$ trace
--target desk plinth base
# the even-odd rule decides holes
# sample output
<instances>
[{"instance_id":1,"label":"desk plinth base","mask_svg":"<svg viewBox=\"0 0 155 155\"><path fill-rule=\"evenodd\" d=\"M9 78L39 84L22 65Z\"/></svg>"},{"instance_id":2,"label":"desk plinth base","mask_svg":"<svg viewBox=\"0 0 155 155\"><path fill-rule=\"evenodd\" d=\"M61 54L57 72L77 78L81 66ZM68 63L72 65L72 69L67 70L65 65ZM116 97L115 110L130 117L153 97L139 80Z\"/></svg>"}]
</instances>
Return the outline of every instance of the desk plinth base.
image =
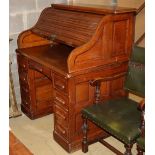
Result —
<instances>
[{"instance_id":1,"label":"desk plinth base","mask_svg":"<svg viewBox=\"0 0 155 155\"><path fill-rule=\"evenodd\" d=\"M82 147L82 136L80 140L76 140L71 142L69 142L56 132L54 130L53 132L53 136L55 141L60 145L69 153L71 153L81 149ZM91 135L89 139L91 143L94 143L98 141L98 139L102 139L103 137L103 139L108 137L110 136L106 133L102 131L98 132L95 133L97 134Z\"/></svg>"}]
</instances>

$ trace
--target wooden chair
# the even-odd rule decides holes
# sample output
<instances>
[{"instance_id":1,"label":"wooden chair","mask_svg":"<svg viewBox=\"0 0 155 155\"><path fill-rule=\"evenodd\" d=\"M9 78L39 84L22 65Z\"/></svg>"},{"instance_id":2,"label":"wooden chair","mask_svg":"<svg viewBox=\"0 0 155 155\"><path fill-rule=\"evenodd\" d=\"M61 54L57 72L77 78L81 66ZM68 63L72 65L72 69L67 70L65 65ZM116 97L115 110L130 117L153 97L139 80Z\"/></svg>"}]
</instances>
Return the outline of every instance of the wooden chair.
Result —
<instances>
[{"instance_id":1,"label":"wooden chair","mask_svg":"<svg viewBox=\"0 0 155 155\"><path fill-rule=\"evenodd\" d=\"M143 155L143 152L145 152L145 117L144 119L145 111L144 113L145 109L145 104L143 101L139 108L142 112L143 111L141 114L141 136L136 140L137 144L137 153L138 151L137 155Z\"/></svg>"},{"instance_id":2,"label":"wooden chair","mask_svg":"<svg viewBox=\"0 0 155 155\"><path fill-rule=\"evenodd\" d=\"M88 120L94 123L112 136L123 142L126 150L124 154L128 155L132 155L131 150L133 145L136 141L136 140L140 135L140 131L139 129L140 125L141 111L138 110L138 103L128 98L128 96L115 99L112 99L104 102L100 102L100 88L101 82L103 82L116 79L122 76L124 76L124 73L119 73L121 74L114 75L110 77L107 77L90 81L90 85L95 87L95 103L87 107L82 110L83 124L83 131L82 150L85 154L88 150L88 145L92 143L88 138L87 135L87 131L89 130L88 126L87 121ZM127 72L126 79L124 85L124 89L128 92L134 93L135 94L144 98L145 94L145 51L138 48L133 52L129 65L128 74ZM117 154L122 154L121 152L106 142L102 139L97 140ZM140 102L140 104L142 103L144 102ZM141 109L142 111L143 113L143 109Z\"/></svg>"}]
</instances>

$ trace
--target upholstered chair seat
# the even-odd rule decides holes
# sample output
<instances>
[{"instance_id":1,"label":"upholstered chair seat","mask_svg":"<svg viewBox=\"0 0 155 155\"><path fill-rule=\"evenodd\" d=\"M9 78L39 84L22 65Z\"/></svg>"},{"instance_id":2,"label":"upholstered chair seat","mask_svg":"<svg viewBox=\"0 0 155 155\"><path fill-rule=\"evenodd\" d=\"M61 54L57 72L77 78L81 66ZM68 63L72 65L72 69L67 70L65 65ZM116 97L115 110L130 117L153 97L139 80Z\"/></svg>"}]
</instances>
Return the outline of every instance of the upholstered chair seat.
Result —
<instances>
[{"instance_id":1,"label":"upholstered chair seat","mask_svg":"<svg viewBox=\"0 0 155 155\"><path fill-rule=\"evenodd\" d=\"M93 120L93 122L102 128L106 130L106 131L114 136L126 144L130 144L132 142L136 140L136 139L140 134L140 130L138 130L140 123L141 112L137 109L137 102L134 101L127 98L122 98L120 99L110 100L105 103L106 104L103 103L95 105L95 104L86 108L82 111L82 114L86 116L89 119Z\"/></svg>"}]
</instances>

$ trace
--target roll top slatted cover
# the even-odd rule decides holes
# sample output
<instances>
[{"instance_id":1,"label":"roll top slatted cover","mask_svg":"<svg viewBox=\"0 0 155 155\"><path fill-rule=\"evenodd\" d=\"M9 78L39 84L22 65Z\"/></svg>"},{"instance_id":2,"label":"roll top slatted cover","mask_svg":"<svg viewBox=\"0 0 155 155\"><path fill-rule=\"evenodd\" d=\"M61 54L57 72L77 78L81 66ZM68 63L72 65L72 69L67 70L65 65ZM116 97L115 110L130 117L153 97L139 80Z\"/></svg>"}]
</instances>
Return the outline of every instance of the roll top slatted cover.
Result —
<instances>
[{"instance_id":1,"label":"roll top slatted cover","mask_svg":"<svg viewBox=\"0 0 155 155\"><path fill-rule=\"evenodd\" d=\"M72 11L66 10L57 9L51 7L44 9L40 16L39 20L38 21L34 27L32 28L32 32L33 32L41 36L50 40L52 36L56 37L54 39L61 42L71 46L76 47L80 46L88 42L91 38L95 32L96 29L104 15L93 14L85 12Z\"/></svg>"}]
</instances>

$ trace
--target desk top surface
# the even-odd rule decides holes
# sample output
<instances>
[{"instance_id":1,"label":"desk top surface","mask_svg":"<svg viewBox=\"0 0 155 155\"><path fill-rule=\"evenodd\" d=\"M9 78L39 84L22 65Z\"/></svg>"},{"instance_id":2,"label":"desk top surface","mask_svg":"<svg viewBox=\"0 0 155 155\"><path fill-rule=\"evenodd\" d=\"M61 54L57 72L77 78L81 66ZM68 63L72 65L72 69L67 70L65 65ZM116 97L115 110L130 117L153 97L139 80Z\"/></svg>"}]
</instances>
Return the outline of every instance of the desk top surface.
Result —
<instances>
[{"instance_id":1,"label":"desk top surface","mask_svg":"<svg viewBox=\"0 0 155 155\"><path fill-rule=\"evenodd\" d=\"M100 5L80 3L63 3L61 4L52 4L52 7L57 9L66 10L78 11L82 12L86 12L98 14L119 14L124 13L133 12L135 13L137 9L128 7L124 7L116 5Z\"/></svg>"},{"instance_id":2,"label":"desk top surface","mask_svg":"<svg viewBox=\"0 0 155 155\"><path fill-rule=\"evenodd\" d=\"M107 6L114 6L123 7L134 8L138 9L145 1L146 0L114 0L116 1L112 0L94 0L96 1L92 0L71 0L67 3L71 5L82 4L87 4L95 6L96 5L100 5L102 7L106 5Z\"/></svg>"},{"instance_id":3,"label":"desk top surface","mask_svg":"<svg viewBox=\"0 0 155 155\"><path fill-rule=\"evenodd\" d=\"M22 49L17 50L20 52L25 56L45 66L50 68L51 69L59 71L63 73L68 73L67 60L68 57L70 53L73 49L72 47L62 44L55 44L57 45L49 46L51 45L46 45L34 47Z\"/></svg>"}]
</instances>

